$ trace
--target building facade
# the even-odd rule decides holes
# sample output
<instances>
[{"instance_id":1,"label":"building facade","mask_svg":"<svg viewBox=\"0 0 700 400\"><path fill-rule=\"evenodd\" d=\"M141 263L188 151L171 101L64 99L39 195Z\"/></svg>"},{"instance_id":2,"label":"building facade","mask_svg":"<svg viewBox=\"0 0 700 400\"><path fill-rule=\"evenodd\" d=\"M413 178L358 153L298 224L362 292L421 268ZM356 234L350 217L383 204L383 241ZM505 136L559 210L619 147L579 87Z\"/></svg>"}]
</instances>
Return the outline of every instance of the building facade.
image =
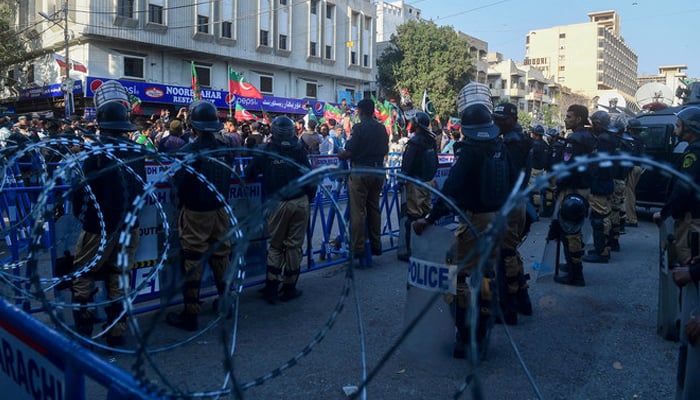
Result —
<instances>
[{"instance_id":1,"label":"building facade","mask_svg":"<svg viewBox=\"0 0 700 400\"><path fill-rule=\"evenodd\" d=\"M68 2L68 30L69 54L73 67L69 75L76 87L76 110L91 103L89 99L98 80L117 79L147 107L151 104L185 105L191 101L191 81L194 69L205 98L212 100L220 108L226 108L229 100L242 102L253 110L267 107L266 111L306 112L301 105L319 102L358 101L374 77L376 25L376 8L371 0L213 0L73 0ZM18 3L17 27L32 27L36 32L31 43L31 59L13 70L19 93L4 93L4 97L14 97L20 109L52 106L60 110L60 95L54 104L43 100L54 92L55 85L63 81L64 69L60 61L65 55L63 5L61 1L26 0ZM236 72L259 89L265 97L264 102L227 98L229 70ZM284 107L284 103L293 103L299 106Z\"/></svg>"},{"instance_id":2,"label":"building facade","mask_svg":"<svg viewBox=\"0 0 700 400\"><path fill-rule=\"evenodd\" d=\"M565 25L530 31L526 37L526 56L524 64L541 70L546 78L553 77L555 82L589 98L595 97L599 91L618 90L629 103L633 103L636 89L638 58L636 54L625 42L621 34L620 16L614 11L588 13L589 22L570 25Z\"/></svg>"}]
</instances>

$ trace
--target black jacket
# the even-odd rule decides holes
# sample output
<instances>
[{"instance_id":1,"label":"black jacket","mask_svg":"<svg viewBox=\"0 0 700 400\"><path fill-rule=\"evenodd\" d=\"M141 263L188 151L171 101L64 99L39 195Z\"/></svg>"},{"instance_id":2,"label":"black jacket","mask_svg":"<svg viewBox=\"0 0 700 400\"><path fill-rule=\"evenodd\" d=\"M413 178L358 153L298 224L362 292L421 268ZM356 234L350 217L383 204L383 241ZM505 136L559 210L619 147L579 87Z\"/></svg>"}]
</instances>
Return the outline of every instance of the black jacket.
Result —
<instances>
[{"instance_id":1,"label":"black jacket","mask_svg":"<svg viewBox=\"0 0 700 400\"><path fill-rule=\"evenodd\" d=\"M252 160L245 169L245 176L252 178L262 174L263 178L262 184L265 195L271 198L276 198L280 200L288 200L307 195L310 201L314 196L316 191L316 185L311 185L300 187L291 183L309 171L311 167L306 150L299 141L295 141L289 146L284 146L274 141L263 145L262 150L274 154L279 154L280 158L266 154L255 154Z\"/></svg>"},{"instance_id":2,"label":"black jacket","mask_svg":"<svg viewBox=\"0 0 700 400\"><path fill-rule=\"evenodd\" d=\"M406 175L424 181L429 181L433 179L437 170L438 164L438 159L435 139L423 133L419 133L412 137L408 142L402 157L401 172Z\"/></svg>"}]
</instances>

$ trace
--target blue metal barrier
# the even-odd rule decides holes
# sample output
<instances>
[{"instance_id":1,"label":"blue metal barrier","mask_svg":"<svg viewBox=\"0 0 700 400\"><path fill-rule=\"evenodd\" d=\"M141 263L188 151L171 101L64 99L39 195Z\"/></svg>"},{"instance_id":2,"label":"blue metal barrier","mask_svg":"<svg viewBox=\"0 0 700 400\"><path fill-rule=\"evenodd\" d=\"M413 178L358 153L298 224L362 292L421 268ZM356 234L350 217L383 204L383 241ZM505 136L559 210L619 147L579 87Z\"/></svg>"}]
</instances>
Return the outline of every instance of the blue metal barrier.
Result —
<instances>
[{"instance_id":1,"label":"blue metal barrier","mask_svg":"<svg viewBox=\"0 0 700 400\"><path fill-rule=\"evenodd\" d=\"M0 391L5 399L16 399L45 398L79 400L86 399L85 386L85 377L89 377L107 390L107 399L157 399L162 397L142 385L129 374L106 361L75 342L70 340L14 306L4 299L0 297L0 339L3 350L3 366L2 371L5 375L0 380Z\"/></svg>"}]
</instances>

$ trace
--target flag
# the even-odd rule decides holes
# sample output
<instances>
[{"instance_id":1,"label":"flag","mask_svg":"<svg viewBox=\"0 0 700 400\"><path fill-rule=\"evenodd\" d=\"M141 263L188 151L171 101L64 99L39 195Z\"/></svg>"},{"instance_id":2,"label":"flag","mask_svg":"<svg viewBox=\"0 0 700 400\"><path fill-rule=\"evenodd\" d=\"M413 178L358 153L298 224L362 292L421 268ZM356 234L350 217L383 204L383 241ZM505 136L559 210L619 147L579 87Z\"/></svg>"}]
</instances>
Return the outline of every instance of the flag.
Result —
<instances>
[{"instance_id":1,"label":"flag","mask_svg":"<svg viewBox=\"0 0 700 400\"><path fill-rule=\"evenodd\" d=\"M193 95L193 100L201 100L202 98L196 70L194 62L192 60L191 65L191 72L192 76L191 80Z\"/></svg>"},{"instance_id":2,"label":"flag","mask_svg":"<svg viewBox=\"0 0 700 400\"><path fill-rule=\"evenodd\" d=\"M435 109L427 94L427 90L424 90L423 98L421 104L423 112L427 113L430 117L432 119L435 115Z\"/></svg>"},{"instance_id":3,"label":"flag","mask_svg":"<svg viewBox=\"0 0 700 400\"><path fill-rule=\"evenodd\" d=\"M141 110L140 108L141 102L140 98L130 93L127 93L127 94L132 111L136 114L140 114Z\"/></svg>"},{"instance_id":4,"label":"flag","mask_svg":"<svg viewBox=\"0 0 700 400\"><path fill-rule=\"evenodd\" d=\"M77 61L73 60L71 60L73 70L85 73L87 73L87 67L83 64Z\"/></svg>"},{"instance_id":5,"label":"flag","mask_svg":"<svg viewBox=\"0 0 700 400\"><path fill-rule=\"evenodd\" d=\"M265 124L270 125L272 124L272 122L269 116L264 109L261 104L262 119Z\"/></svg>"},{"instance_id":6,"label":"flag","mask_svg":"<svg viewBox=\"0 0 700 400\"><path fill-rule=\"evenodd\" d=\"M238 103L236 103L234 118L238 121L249 121L253 120L254 121L258 119L257 117L248 111L242 106Z\"/></svg>"},{"instance_id":7,"label":"flag","mask_svg":"<svg viewBox=\"0 0 700 400\"><path fill-rule=\"evenodd\" d=\"M66 68L67 65L64 57L56 53L53 53L53 57L58 64L60 68Z\"/></svg>"},{"instance_id":8,"label":"flag","mask_svg":"<svg viewBox=\"0 0 700 400\"><path fill-rule=\"evenodd\" d=\"M314 121L318 126L319 124L319 123L318 119L313 111L313 106L310 104L308 103L305 105L307 109L307 121L306 121L308 124L308 121Z\"/></svg>"},{"instance_id":9,"label":"flag","mask_svg":"<svg viewBox=\"0 0 700 400\"><path fill-rule=\"evenodd\" d=\"M229 92L236 95L251 98L262 99L263 96L256 87L251 84L241 75L237 73L229 66L228 80L229 88Z\"/></svg>"},{"instance_id":10,"label":"flag","mask_svg":"<svg viewBox=\"0 0 700 400\"><path fill-rule=\"evenodd\" d=\"M323 118L327 121L330 119L335 119L337 123L341 120L342 110L338 107L336 107L329 103L325 103L324 108L324 114Z\"/></svg>"}]
</instances>

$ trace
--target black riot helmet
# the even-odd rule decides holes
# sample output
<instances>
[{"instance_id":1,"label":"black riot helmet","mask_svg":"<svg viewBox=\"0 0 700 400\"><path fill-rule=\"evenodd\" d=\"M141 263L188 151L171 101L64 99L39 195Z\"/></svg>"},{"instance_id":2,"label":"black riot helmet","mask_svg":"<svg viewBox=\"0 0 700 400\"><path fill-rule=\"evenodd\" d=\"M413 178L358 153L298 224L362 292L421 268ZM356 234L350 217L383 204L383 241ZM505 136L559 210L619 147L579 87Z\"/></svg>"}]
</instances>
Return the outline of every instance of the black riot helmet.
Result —
<instances>
[{"instance_id":1,"label":"black riot helmet","mask_svg":"<svg viewBox=\"0 0 700 400\"><path fill-rule=\"evenodd\" d=\"M467 138L478 141L486 141L495 139L499 133L499 127L494 124L490 110L485 105L478 103L467 106L461 113L461 120L462 134Z\"/></svg>"},{"instance_id":2,"label":"black riot helmet","mask_svg":"<svg viewBox=\"0 0 700 400\"><path fill-rule=\"evenodd\" d=\"M138 130L138 127L129 121L129 113L127 107L120 102L114 101L110 101L103 104L96 110L96 119L101 130L101 131L124 132L129 132Z\"/></svg>"},{"instance_id":3,"label":"black riot helmet","mask_svg":"<svg viewBox=\"0 0 700 400\"><path fill-rule=\"evenodd\" d=\"M288 117L284 116L280 116L275 118L272 122L270 129L272 136L272 142L285 147L290 147L299 141L296 139L296 124Z\"/></svg>"},{"instance_id":4,"label":"black riot helmet","mask_svg":"<svg viewBox=\"0 0 700 400\"><path fill-rule=\"evenodd\" d=\"M696 135L700 135L700 107L694 106L683 109L675 115L680 119L683 124L683 129L687 129Z\"/></svg>"},{"instance_id":5,"label":"black riot helmet","mask_svg":"<svg viewBox=\"0 0 700 400\"><path fill-rule=\"evenodd\" d=\"M593 113L590 117L590 122L593 128L598 132L602 132L607 131L610 126L611 121L609 113L602 110L600 110Z\"/></svg>"},{"instance_id":6,"label":"black riot helmet","mask_svg":"<svg viewBox=\"0 0 700 400\"><path fill-rule=\"evenodd\" d=\"M580 231L586 216L588 205L586 199L577 193L570 193L564 197L560 206L558 218L562 232L566 234L574 234Z\"/></svg>"},{"instance_id":7,"label":"black riot helmet","mask_svg":"<svg viewBox=\"0 0 700 400\"><path fill-rule=\"evenodd\" d=\"M430 123L431 119L427 113L423 112L417 112L414 117L413 120L414 123L422 128L427 134L431 136L435 136L430 127Z\"/></svg>"},{"instance_id":8,"label":"black riot helmet","mask_svg":"<svg viewBox=\"0 0 700 400\"><path fill-rule=\"evenodd\" d=\"M219 119L217 110L213 103L203 100L196 100L189 105L187 116L189 125L195 130L201 132L217 132L224 128Z\"/></svg>"}]
</instances>

